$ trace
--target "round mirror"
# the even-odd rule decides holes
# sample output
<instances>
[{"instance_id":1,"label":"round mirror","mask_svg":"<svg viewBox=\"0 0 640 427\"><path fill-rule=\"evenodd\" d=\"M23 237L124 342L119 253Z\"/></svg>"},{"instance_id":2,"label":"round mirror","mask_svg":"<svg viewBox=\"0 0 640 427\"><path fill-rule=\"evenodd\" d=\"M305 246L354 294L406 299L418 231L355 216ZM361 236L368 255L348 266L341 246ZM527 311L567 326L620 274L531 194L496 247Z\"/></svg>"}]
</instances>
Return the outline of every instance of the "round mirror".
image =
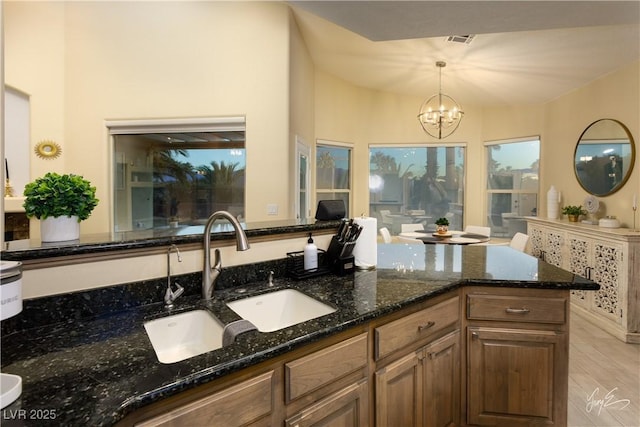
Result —
<instances>
[{"instance_id":1,"label":"round mirror","mask_svg":"<svg viewBox=\"0 0 640 427\"><path fill-rule=\"evenodd\" d=\"M599 196L605 196L615 193L623 186L631 174L635 159L635 148L632 136L626 126L617 120L609 119L601 119L590 124L581 135L576 146L574 158L575 175L582 188L592 195Z\"/></svg>"}]
</instances>

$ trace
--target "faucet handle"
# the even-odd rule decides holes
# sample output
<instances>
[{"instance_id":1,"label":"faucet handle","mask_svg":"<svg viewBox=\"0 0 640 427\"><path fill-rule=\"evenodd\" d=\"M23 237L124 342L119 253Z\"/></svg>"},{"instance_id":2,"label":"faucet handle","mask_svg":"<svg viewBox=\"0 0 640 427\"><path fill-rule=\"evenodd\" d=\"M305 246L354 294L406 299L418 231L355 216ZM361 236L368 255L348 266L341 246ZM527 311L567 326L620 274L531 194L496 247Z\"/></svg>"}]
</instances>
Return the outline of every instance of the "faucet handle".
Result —
<instances>
[{"instance_id":1,"label":"faucet handle","mask_svg":"<svg viewBox=\"0 0 640 427\"><path fill-rule=\"evenodd\" d=\"M268 278L268 286L274 286L273 280L274 278L274 271L269 271Z\"/></svg>"},{"instance_id":2,"label":"faucet handle","mask_svg":"<svg viewBox=\"0 0 640 427\"><path fill-rule=\"evenodd\" d=\"M164 300L166 308L170 308L173 306L173 302L184 293L184 288L181 286L176 282L174 284L176 288L175 292L171 290L171 285L168 286L165 292Z\"/></svg>"},{"instance_id":3,"label":"faucet handle","mask_svg":"<svg viewBox=\"0 0 640 427\"><path fill-rule=\"evenodd\" d=\"M171 294L173 294L173 298L174 300L176 299L184 293L185 289L176 282L174 284L176 287L176 291Z\"/></svg>"}]
</instances>

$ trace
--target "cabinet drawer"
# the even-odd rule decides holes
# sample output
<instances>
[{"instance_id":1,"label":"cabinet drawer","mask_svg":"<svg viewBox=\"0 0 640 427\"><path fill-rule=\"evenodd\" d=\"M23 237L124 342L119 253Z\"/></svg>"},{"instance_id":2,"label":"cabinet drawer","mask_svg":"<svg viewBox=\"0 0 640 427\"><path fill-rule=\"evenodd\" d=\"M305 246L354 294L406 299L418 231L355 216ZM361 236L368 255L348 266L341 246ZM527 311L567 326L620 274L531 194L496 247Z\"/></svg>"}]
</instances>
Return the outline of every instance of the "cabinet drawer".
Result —
<instances>
[{"instance_id":1,"label":"cabinet drawer","mask_svg":"<svg viewBox=\"0 0 640 427\"><path fill-rule=\"evenodd\" d=\"M224 426L242 426L269 414L273 409L273 402L272 393L274 370L250 379L166 413L135 425L139 427L160 426L193 426L197 425Z\"/></svg>"},{"instance_id":2,"label":"cabinet drawer","mask_svg":"<svg viewBox=\"0 0 640 427\"><path fill-rule=\"evenodd\" d=\"M375 328L375 356L377 360L420 339L432 335L448 326L455 324L458 320L459 314L459 296L430 307L379 327Z\"/></svg>"},{"instance_id":3,"label":"cabinet drawer","mask_svg":"<svg viewBox=\"0 0 640 427\"><path fill-rule=\"evenodd\" d=\"M365 366L367 362L367 333L362 334L306 356L285 364L286 398L287 402L294 400L354 371Z\"/></svg>"},{"instance_id":4,"label":"cabinet drawer","mask_svg":"<svg viewBox=\"0 0 640 427\"><path fill-rule=\"evenodd\" d=\"M560 298L523 297L507 296L484 295L467 295L467 318L475 320L490 320L520 322L529 322L562 324L566 322L566 298Z\"/></svg>"}]
</instances>

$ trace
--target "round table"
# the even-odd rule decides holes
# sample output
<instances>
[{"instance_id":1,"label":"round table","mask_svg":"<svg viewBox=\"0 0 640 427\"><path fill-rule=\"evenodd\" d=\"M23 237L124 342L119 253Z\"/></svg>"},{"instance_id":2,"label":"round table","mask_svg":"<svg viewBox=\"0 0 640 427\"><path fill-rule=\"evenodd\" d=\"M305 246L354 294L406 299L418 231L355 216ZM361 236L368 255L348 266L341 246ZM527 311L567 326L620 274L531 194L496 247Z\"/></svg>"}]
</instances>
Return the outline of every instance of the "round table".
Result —
<instances>
[{"instance_id":1,"label":"round table","mask_svg":"<svg viewBox=\"0 0 640 427\"><path fill-rule=\"evenodd\" d=\"M459 234L453 233L449 236L443 237L435 236L430 232L426 232L421 236L417 236L416 238L426 244L453 244L462 245L482 243L489 241L491 237L483 235L471 233L465 233L463 232Z\"/></svg>"}]
</instances>

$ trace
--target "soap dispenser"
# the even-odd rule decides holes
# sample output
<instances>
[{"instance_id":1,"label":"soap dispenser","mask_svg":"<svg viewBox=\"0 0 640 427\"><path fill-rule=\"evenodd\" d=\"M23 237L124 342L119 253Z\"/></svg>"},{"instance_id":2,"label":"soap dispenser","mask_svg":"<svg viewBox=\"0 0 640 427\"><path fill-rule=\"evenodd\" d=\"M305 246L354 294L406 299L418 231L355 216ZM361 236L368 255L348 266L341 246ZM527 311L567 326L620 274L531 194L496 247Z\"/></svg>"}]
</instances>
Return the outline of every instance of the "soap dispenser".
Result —
<instances>
[{"instance_id":1,"label":"soap dispenser","mask_svg":"<svg viewBox=\"0 0 640 427\"><path fill-rule=\"evenodd\" d=\"M318 268L318 249L313 240L311 232L309 234L309 238L304 248L303 259L304 270L313 270Z\"/></svg>"}]
</instances>

